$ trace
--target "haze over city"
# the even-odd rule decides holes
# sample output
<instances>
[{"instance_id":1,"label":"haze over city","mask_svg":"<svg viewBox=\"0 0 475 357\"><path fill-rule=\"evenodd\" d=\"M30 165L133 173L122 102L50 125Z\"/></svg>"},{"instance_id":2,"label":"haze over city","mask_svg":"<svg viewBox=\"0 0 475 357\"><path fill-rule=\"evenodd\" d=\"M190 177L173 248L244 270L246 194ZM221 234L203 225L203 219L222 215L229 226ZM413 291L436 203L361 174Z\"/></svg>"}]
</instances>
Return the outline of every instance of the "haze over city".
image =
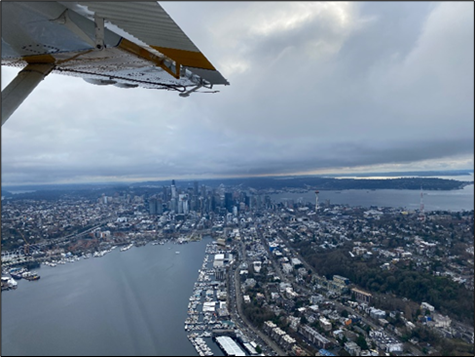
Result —
<instances>
[{"instance_id":1,"label":"haze over city","mask_svg":"<svg viewBox=\"0 0 475 357\"><path fill-rule=\"evenodd\" d=\"M127 90L109 86L94 86L74 77L51 75L46 78L2 128L2 185L194 178L233 176L309 174L376 171L463 169L473 168L474 66L474 6L472 2L321 3L315 2L244 3L238 2L163 2L162 6L232 85L218 88L217 94L193 94L185 99L172 92L137 89ZM2 89L14 78L19 69L2 66Z\"/></svg>"}]
</instances>

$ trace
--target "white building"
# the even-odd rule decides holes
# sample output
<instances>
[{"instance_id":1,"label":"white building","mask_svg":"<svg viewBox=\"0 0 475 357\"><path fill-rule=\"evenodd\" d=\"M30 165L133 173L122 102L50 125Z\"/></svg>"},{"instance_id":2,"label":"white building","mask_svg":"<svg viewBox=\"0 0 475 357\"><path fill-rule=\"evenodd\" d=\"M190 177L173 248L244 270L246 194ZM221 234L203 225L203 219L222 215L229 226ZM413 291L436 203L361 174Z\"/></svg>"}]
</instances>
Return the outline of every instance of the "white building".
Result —
<instances>
[{"instance_id":1,"label":"white building","mask_svg":"<svg viewBox=\"0 0 475 357\"><path fill-rule=\"evenodd\" d=\"M291 263L293 267L297 266L298 265L302 265L302 262L297 258L291 258Z\"/></svg>"},{"instance_id":2,"label":"white building","mask_svg":"<svg viewBox=\"0 0 475 357\"><path fill-rule=\"evenodd\" d=\"M422 311L423 310L430 310L428 311L433 312L435 310L434 306L431 305L425 302L422 302L420 307Z\"/></svg>"},{"instance_id":3,"label":"white building","mask_svg":"<svg viewBox=\"0 0 475 357\"><path fill-rule=\"evenodd\" d=\"M215 257L213 265L214 268L223 267L224 265L224 254L216 254Z\"/></svg>"},{"instance_id":4,"label":"white building","mask_svg":"<svg viewBox=\"0 0 475 357\"><path fill-rule=\"evenodd\" d=\"M283 265L282 263L282 268L284 273L286 274L290 274L293 270L292 266L290 264L286 263L284 263Z\"/></svg>"},{"instance_id":5,"label":"white building","mask_svg":"<svg viewBox=\"0 0 475 357\"><path fill-rule=\"evenodd\" d=\"M261 269L262 265L261 261L254 261L253 264L254 271L257 273L259 273Z\"/></svg>"},{"instance_id":6,"label":"white building","mask_svg":"<svg viewBox=\"0 0 475 357\"><path fill-rule=\"evenodd\" d=\"M332 329L332 325L330 321L324 317L320 317L319 320L321 327L326 331L330 331Z\"/></svg>"},{"instance_id":7,"label":"white building","mask_svg":"<svg viewBox=\"0 0 475 357\"><path fill-rule=\"evenodd\" d=\"M451 323L452 320L447 316L444 316L440 314L434 314L433 318L434 320L435 325L434 326L438 328L446 328L450 327Z\"/></svg>"},{"instance_id":8,"label":"white building","mask_svg":"<svg viewBox=\"0 0 475 357\"><path fill-rule=\"evenodd\" d=\"M350 355L355 356L359 356L361 352L361 348L354 342L353 341L349 341L344 344L344 348Z\"/></svg>"},{"instance_id":9,"label":"white building","mask_svg":"<svg viewBox=\"0 0 475 357\"><path fill-rule=\"evenodd\" d=\"M203 312L215 312L215 308L216 302L204 302L203 305Z\"/></svg>"},{"instance_id":10,"label":"white building","mask_svg":"<svg viewBox=\"0 0 475 357\"><path fill-rule=\"evenodd\" d=\"M221 348L225 351L226 355L231 356L246 356L246 354L232 338L225 336L218 336L220 337L216 337L216 341Z\"/></svg>"}]
</instances>

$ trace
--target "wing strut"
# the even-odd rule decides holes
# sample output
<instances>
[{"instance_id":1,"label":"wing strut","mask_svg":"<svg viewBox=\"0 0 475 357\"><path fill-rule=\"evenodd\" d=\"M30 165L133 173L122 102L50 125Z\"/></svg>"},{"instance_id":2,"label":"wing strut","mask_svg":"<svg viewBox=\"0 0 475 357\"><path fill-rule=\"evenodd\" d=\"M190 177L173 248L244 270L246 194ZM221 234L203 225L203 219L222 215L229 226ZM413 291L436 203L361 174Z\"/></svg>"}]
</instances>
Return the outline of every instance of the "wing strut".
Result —
<instances>
[{"instance_id":1,"label":"wing strut","mask_svg":"<svg viewBox=\"0 0 475 357\"><path fill-rule=\"evenodd\" d=\"M22 70L18 74L2 92L2 126L34 89L54 68L54 63L46 63L44 64L29 64Z\"/></svg>"}]
</instances>

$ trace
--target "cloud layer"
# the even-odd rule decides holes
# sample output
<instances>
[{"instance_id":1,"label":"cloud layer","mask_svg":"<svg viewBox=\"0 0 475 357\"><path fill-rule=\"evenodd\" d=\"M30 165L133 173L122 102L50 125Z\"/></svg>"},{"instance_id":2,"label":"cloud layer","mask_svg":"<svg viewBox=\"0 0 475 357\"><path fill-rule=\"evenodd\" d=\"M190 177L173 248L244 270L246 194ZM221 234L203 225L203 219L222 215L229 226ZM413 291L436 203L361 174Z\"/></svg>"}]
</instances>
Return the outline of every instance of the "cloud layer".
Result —
<instances>
[{"instance_id":1,"label":"cloud layer","mask_svg":"<svg viewBox=\"0 0 475 357\"><path fill-rule=\"evenodd\" d=\"M180 98L176 93L139 89L128 90L90 85L80 79L53 75L46 78L2 128L2 183L75 181L181 177L207 177L225 175L285 174L366 167L400 167L465 168L473 166L474 28L473 2L415 3L227 2L164 2L163 6L208 58L232 84L217 94L193 94L187 99ZM18 69L2 68L2 88L14 77Z\"/></svg>"}]
</instances>

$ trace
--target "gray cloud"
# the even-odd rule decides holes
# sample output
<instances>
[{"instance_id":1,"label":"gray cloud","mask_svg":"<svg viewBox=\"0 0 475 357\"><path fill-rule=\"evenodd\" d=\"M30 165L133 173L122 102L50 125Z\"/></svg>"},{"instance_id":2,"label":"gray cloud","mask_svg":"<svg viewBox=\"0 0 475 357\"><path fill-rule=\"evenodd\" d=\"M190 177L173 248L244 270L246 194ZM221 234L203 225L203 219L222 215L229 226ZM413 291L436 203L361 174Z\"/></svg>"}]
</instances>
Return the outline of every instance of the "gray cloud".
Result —
<instances>
[{"instance_id":1,"label":"gray cloud","mask_svg":"<svg viewBox=\"0 0 475 357\"><path fill-rule=\"evenodd\" d=\"M162 5L203 52L231 83L230 87L220 87L221 93L211 95L195 94L185 100L172 93L140 89L129 90L92 86L79 79L52 75L46 79L2 128L2 179L4 183L92 180L96 177L116 179L149 177L273 174L379 165L412 165L429 162L435 169L447 164L473 165L473 3L467 3L208 3L170 3ZM2 75L9 80L17 70L2 68Z\"/></svg>"}]
</instances>

